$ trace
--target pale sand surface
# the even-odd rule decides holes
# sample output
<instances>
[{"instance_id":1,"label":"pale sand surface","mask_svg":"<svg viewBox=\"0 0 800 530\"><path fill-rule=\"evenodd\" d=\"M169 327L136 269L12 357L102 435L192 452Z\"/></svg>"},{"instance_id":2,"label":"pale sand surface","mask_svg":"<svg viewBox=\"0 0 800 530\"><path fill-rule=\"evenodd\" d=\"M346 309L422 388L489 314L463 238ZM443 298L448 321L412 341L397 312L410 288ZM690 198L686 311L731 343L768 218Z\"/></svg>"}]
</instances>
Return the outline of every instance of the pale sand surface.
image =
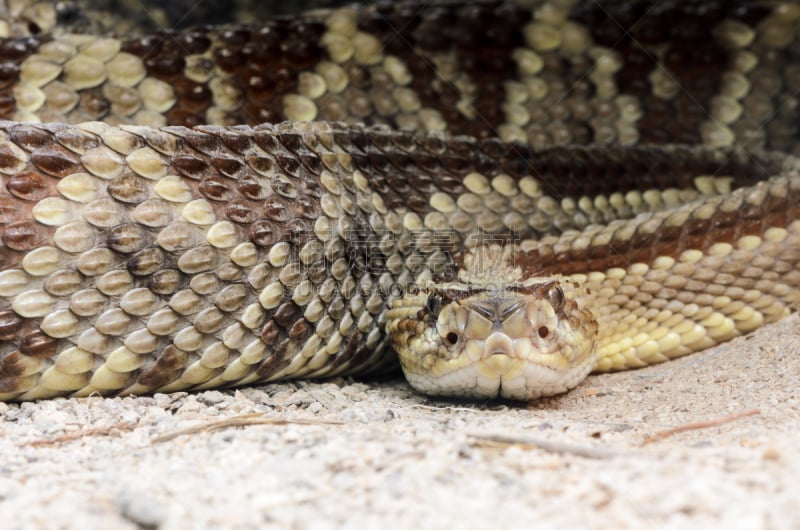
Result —
<instances>
[{"instance_id":1,"label":"pale sand surface","mask_svg":"<svg viewBox=\"0 0 800 530\"><path fill-rule=\"evenodd\" d=\"M473 404L432 400L415 394L400 379L384 382L290 383L230 391L119 399L63 399L37 403L0 405L0 528L30 529L424 528L693 528L697 527L800 529L800 319L795 317L715 349L662 365L618 374L595 376L567 395L526 406L492 403ZM312 420L312 424L261 424L187 433L163 442L156 438L186 428L253 413L294 421ZM682 432L642 446L644 439L665 429L752 412L724 425ZM548 441L556 445L544 450L523 445L487 446L473 437L479 433Z\"/></svg>"}]
</instances>

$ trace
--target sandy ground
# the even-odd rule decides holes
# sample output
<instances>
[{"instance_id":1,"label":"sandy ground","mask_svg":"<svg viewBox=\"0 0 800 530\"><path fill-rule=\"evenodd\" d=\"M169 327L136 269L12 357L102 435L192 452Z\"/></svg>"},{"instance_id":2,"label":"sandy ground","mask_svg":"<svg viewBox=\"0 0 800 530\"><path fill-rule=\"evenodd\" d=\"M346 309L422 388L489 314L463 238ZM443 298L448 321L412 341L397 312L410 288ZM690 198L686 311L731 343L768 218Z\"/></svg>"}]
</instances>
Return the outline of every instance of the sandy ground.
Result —
<instances>
[{"instance_id":1,"label":"sandy ground","mask_svg":"<svg viewBox=\"0 0 800 530\"><path fill-rule=\"evenodd\" d=\"M115 399L73 399L0 406L0 526L5 529L159 529L486 528L686 528L712 525L727 528L800 528L800 319L795 317L715 349L662 365L625 373L593 376L570 394L524 406L502 403L475 404L429 400L414 393L400 380L373 382L290 383L231 391ZM738 419L653 440L653 436L683 425ZM513 443L486 442L485 437L510 437ZM222 419L249 423L245 426L218 425Z\"/></svg>"}]
</instances>

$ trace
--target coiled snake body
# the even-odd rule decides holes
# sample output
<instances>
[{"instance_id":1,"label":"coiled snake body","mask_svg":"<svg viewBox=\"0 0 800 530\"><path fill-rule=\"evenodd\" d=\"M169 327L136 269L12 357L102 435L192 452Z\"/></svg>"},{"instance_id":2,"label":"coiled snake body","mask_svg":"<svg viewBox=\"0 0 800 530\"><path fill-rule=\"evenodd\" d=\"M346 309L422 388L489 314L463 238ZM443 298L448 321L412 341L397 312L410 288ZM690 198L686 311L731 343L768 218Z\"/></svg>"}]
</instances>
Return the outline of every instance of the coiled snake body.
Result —
<instances>
[{"instance_id":1,"label":"coiled snake body","mask_svg":"<svg viewBox=\"0 0 800 530\"><path fill-rule=\"evenodd\" d=\"M800 299L800 176L796 159L800 77L800 5L790 2L583 2L556 1L444 3L326 11L249 27L207 28L126 38L53 33L13 36L28 11L10 12L0 53L0 157L0 398L10 400L173 391L380 371L396 364L395 349L412 386L430 394L527 399L569 390L590 371L644 366L707 347L788 315Z\"/></svg>"}]
</instances>

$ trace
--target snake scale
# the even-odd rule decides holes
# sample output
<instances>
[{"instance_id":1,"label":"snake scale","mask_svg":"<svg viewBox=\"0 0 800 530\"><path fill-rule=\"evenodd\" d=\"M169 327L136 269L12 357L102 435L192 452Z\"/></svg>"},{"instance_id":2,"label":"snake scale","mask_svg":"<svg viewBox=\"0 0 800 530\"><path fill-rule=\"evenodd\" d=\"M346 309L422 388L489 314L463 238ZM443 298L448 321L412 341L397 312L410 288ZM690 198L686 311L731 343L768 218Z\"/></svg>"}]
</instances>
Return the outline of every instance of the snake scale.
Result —
<instances>
[{"instance_id":1,"label":"snake scale","mask_svg":"<svg viewBox=\"0 0 800 530\"><path fill-rule=\"evenodd\" d=\"M67 3L8 0L0 29L0 295L0 399L21 401L63 396L140 394L244 385L290 378L315 378L383 372L401 364L412 386L428 394L525 400L566 391L591 372L639 367L706 348L788 315L800 301L800 133L800 5L794 2L501 0L392 4L323 10L246 25L208 26L130 36L59 31Z\"/></svg>"}]
</instances>

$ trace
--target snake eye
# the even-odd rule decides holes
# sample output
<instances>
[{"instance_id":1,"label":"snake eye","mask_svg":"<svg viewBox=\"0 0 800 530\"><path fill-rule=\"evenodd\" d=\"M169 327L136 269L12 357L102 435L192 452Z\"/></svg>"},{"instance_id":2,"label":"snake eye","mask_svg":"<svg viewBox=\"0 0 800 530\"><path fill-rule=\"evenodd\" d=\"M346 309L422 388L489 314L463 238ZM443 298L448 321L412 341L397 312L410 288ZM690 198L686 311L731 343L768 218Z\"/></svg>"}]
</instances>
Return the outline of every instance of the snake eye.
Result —
<instances>
[{"instance_id":1,"label":"snake eye","mask_svg":"<svg viewBox=\"0 0 800 530\"><path fill-rule=\"evenodd\" d=\"M441 310L442 306L442 299L440 295L436 294L430 294L427 299L426 306L427 311L433 316L437 316Z\"/></svg>"},{"instance_id":2,"label":"snake eye","mask_svg":"<svg viewBox=\"0 0 800 530\"><path fill-rule=\"evenodd\" d=\"M458 341L459 337L457 333L450 331L452 332L448 332L445 338L450 345L455 345Z\"/></svg>"},{"instance_id":3,"label":"snake eye","mask_svg":"<svg viewBox=\"0 0 800 530\"><path fill-rule=\"evenodd\" d=\"M559 312L563 308L565 301L563 289L559 286L555 286L550 288L549 288L547 293L548 295L549 301L555 312Z\"/></svg>"}]
</instances>

